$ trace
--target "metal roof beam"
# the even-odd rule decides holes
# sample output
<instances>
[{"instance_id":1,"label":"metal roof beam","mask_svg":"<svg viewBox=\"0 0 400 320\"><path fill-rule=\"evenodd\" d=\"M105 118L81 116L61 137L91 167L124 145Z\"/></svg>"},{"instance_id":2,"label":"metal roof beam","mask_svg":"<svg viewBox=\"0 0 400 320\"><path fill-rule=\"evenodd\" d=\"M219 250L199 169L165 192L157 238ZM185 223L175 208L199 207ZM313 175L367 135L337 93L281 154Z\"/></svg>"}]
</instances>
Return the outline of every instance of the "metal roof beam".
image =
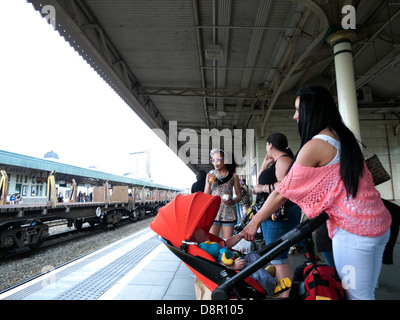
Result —
<instances>
[{"instance_id":1,"label":"metal roof beam","mask_svg":"<svg viewBox=\"0 0 400 320\"><path fill-rule=\"evenodd\" d=\"M172 87L140 87L138 91L142 94L151 96L152 95L184 97L222 98L229 99L255 99L253 98L264 99L269 97L269 91L265 90L247 89L225 89L203 88L194 88Z\"/></svg>"},{"instance_id":2,"label":"metal roof beam","mask_svg":"<svg viewBox=\"0 0 400 320\"><path fill-rule=\"evenodd\" d=\"M263 37L264 31L263 29L254 29L251 38L246 60L245 67L250 68L254 67L256 62L257 56L261 43ZM264 0L260 1L254 23L257 26L264 26L266 23L270 12L271 4L271 0ZM252 70L245 70L243 73L241 83L241 89L248 88L251 78L252 74ZM236 113L233 118L232 125L234 127L238 125L240 113L242 109L243 103L242 99L238 101L236 109ZM254 105L256 102L254 100Z\"/></svg>"},{"instance_id":3,"label":"metal roof beam","mask_svg":"<svg viewBox=\"0 0 400 320\"><path fill-rule=\"evenodd\" d=\"M297 28L295 27L285 26L279 27L281 26L256 26L258 25L250 26L235 26L229 25L223 26L225 25L221 25L211 26L205 25L203 26L197 26L194 28L205 29L209 29L213 28L220 29L245 29L264 30L278 30L276 31L283 30L293 30Z\"/></svg>"},{"instance_id":4,"label":"metal roof beam","mask_svg":"<svg viewBox=\"0 0 400 320\"><path fill-rule=\"evenodd\" d=\"M217 37L218 43L222 48L222 56L220 60L216 61L215 66L225 67L227 66L229 47L230 29L222 28L214 28L213 30L217 33ZM219 0L218 4L217 23L220 25L229 26L231 23L232 0ZM217 79L217 88L226 88L226 69L218 68L220 69L214 69ZM217 112L224 113L224 100L220 98L217 101ZM223 122L222 118L217 120L217 126L222 126Z\"/></svg>"},{"instance_id":5,"label":"metal roof beam","mask_svg":"<svg viewBox=\"0 0 400 320\"><path fill-rule=\"evenodd\" d=\"M204 88L206 87L205 74L203 67L204 67L203 48L201 37L201 30L197 28L196 29L196 38L198 54L199 64L200 69L201 87ZM195 28L200 22L199 11L199 7L198 0L193 0L192 4L193 8L193 12ZM208 127L210 127L210 120L207 107L206 105L206 101L207 100L203 99L203 109L206 122Z\"/></svg>"},{"instance_id":6,"label":"metal roof beam","mask_svg":"<svg viewBox=\"0 0 400 320\"><path fill-rule=\"evenodd\" d=\"M262 121L260 136L264 138L265 131L265 127L268 120L270 114L278 98L286 84L289 80L292 75L316 45L318 45L325 35L328 30L329 26L329 22L325 13L318 4L313 1L309 0L290 0L305 6L307 11L311 10L317 17L320 21L319 22L322 26L322 30L314 39L295 62L290 62L290 67L282 79L282 73L276 73L273 80L272 80L270 88L273 93L272 98L268 102L268 109ZM298 25L301 30L304 25L307 18L308 20L308 15L303 15L303 17L300 21ZM282 62L285 62L286 58L285 56L282 60ZM292 42L292 45L295 45L295 42ZM280 67L284 67L282 63Z\"/></svg>"}]
</instances>

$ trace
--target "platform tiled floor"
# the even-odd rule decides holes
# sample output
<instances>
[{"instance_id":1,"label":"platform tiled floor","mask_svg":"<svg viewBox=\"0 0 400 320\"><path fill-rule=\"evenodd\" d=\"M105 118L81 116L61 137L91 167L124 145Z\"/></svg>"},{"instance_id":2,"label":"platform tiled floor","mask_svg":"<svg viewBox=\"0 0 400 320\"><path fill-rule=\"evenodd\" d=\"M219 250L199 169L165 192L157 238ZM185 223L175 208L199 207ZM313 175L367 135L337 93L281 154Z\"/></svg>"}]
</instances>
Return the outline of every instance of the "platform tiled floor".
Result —
<instances>
[{"instance_id":1,"label":"platform tiled floor","mask_svg":"<svg viewBox=\"0 0 400 320\"><path fill-rule=\"evenodd\" d=\"M194 285L194 275L182 262L165 247L164 247L158 255L134 278L113 298L120 300L195 300Z\"/></svg>"},{"instance_id":2,"label":"platform tiled floor","mask_svg":"<svg viewBox=\"0 0 400 320\"><path fill-rule=\"evenodd\" d=\"M73 299L106 300L195 300L194 281L194 276L187 266L171 252L155 236L151 230L147 229L110 245L91 254L35 279L30 282L4 293L0 295L0 299L35 300ZM376 300L400 300L400 243L395 246L394 265L383 265L378 287L376 293ZM293 266L298 266L304 262L303 254L289 255L289 260ZM90 283L79 291L83 282ZM94 279L92 288L89 279Z\"/></svg>"}]
</instances>

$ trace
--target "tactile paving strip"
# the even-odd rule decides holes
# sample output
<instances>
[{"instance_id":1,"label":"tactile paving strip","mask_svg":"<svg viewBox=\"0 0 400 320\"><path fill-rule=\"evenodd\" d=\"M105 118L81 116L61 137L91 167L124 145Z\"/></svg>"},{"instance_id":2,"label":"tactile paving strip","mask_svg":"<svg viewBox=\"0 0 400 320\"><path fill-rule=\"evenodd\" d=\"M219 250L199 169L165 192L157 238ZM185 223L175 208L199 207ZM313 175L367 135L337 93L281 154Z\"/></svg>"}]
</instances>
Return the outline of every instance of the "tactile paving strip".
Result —
<instances>
[{"instance_id":1,"label":"tactile paving strip","mask_svg":"<svg viewBox=\"0 0 400 320\"><path fill-rule=\"evenodd\" d=\"M30 295L42 289L52 282L37 282L11 295L7 296L4 300L21 300ZM61 271L57 272L52 280L57 281L62 278L70 274L79 269L88 263L85 259L82 261L77 263ZM96 254L91 258L91 260L95 259L99 259L109 253L113 250L115 250L115 246L111 246L111 247ZM145 233L140 233L132 237L131 237L119 243L120 247L125 244L142 236ZM158 240L158 244L160 243Z\"/></svg>"},{"instance_id":2,"label":"tactile paving strip","mask_svg":"<svg viewBox=\"0 0 400 320\"><path fill-rule=\"evenodd\" d=\"M112 286L142 260L148 253L156 248L160 243L156 236L154 236L133 249L87 278L72 288L55 297L55 300L94 300L100 296Z\"/></svg>"}]
</instances>

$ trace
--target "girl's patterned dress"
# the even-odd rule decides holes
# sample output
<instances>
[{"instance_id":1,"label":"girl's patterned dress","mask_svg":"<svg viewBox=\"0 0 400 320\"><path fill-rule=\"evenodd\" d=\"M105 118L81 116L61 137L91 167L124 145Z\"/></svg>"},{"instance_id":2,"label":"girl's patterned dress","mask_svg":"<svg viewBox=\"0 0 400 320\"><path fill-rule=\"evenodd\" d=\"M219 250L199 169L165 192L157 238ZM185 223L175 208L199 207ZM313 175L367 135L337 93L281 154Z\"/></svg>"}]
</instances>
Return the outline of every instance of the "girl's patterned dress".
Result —
<instances>
[{"instance_id":1,"label":"girl's patterned dress","mask_svg":"<svg viewBox=\"0 0 400 320\"><path fill-rule=\"evenodd\" d=\"M235 222L237 219L236 211L235 207L230 207L232 206L227 205L221 201L220 207L217 215L215 219L216 222ZM234 181L233 176L226 182L221 184L215 183L211 186L211 195L216 195L222 197L227 193L232 199L233 195L233 189Z\"/></svg>"}]
</instances>

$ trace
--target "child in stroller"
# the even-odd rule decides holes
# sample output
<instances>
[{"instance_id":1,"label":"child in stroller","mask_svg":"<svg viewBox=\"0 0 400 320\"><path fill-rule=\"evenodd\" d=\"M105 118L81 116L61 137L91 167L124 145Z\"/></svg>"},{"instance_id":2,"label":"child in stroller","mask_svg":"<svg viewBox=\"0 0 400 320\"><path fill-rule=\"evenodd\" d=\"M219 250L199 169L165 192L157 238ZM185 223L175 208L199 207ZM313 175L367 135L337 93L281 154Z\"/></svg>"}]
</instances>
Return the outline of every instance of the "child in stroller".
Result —
<instances>
[{"instance_id":1,"label":"child in stroller","mask_svg":"<svg viewBox=\"0 0 400 320\"><path fill-rule=\"evenodd\" d=\"M238 271L244 268L246 263L245 259L242 259L240 255L235 255L236 252L231 251L230 248L234 247L238 243L244 238L240 233L235 235L228 239L217 242L212 242L207 234L204 230L200 228L196 228L193 233L190 239L190 243L198 245L202 249L206 251L212 255L216 260L226 266L227 268Z\"/></svg>"},{"instance_id":2,"label":"child in stroller","mask_svg":"<svg viewBox=\"0 0 400 320\"><path fill-rule=\"evenodd\" d=\"M230 250L243 239L243 235L239 233L224 241L223 240L219 243L210 241L206 232L200 228L196 228L191 238L190 237L191 244L196 244L202 249L208 252L221 264L232 270L239 271L245 268L247 263L251 263L258 259L259 257L256 252L251 252L243 258L241 253ZM274 266L269 265L265 268L261 268L251 275L263 288L270 296L277 296L290 288L291 282L289 278L286 278L279 281L275 281L276 270Z\"/></svg>"},{"instance_id":3,"label":"child in stroller","mask_svg":"<svg viewBox=\"0 0 400 320\"><path fill-rule=\"evenodd\" d=\"M154 221L150 223L150 228L162 237L162 240L173 253L179 257L208 289L212 292L221 284L237 275L237 270L233 270L217 262L215 258L197 245L198 241L192 241L195 230L201 230L204 234L200 240L205 239L208 241L220 243L225 241L224 240L208 232L218 211L219 206L221 201L220 197L208 195L198 191L197 193L188 195L179 195L172 201L160 209ZM231 297L240 298L265 298L273 295L276 288L276 282L271 274L264 269L268 261L265 263L242 279L233 286L229 291ZM228 239L229 246L240 241L242 236L238 235L232 239ZM251 257L251 261L248 261L245 269L258 258L253 255L245 255ZM257 277L256 272L262 273L264 278L267 278L266 286L261 276ZM245 259L239 259L237 264L241 267ZM282 282L284 291L288 286L288 282Z\"/></svg>"}]
</instances>

